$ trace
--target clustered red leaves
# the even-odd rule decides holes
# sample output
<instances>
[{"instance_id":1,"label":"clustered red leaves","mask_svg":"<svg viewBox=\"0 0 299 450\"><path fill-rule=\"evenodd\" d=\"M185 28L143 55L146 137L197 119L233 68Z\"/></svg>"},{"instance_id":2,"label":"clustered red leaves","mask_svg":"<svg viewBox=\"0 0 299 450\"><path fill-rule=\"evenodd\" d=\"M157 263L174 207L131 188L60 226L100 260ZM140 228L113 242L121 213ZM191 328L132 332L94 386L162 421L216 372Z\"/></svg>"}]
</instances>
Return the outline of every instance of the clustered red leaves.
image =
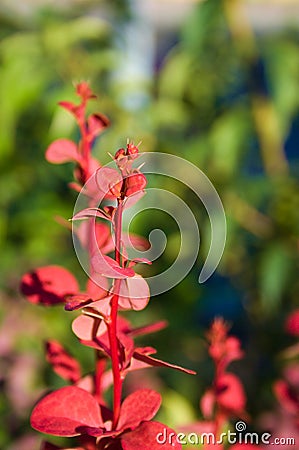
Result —
<instances>
[{"instance_id":1,"label":"clustered red leaves","mask_svg":"<svg viewBox=\"0 0 299 450\"><path fill-rule=\"evenodd\" d=\"M285 365L282 378L276 381L273 387L274 393L290 425L296 430L299 436L299 366L298 360L299 354L299 346L298 342L285 350L282 355L285 360ZM294 337L299 338L299 310L295 309L287 318L285 324L285 328L288 333Z\"/></svg>"},{"instance_id":2,"label":"clustered red leaves","mask_svg":"<svg viewBox=\"0 0 299 450\"><path fill-rule=\"evenodd\" d=\"M213 323L207 335L209 346L209 353L214 362L215 370L214 386L206 392L201 401L201 408L203 413L206 418L210 419L213 415L217 415L217 419L218 423L224 423L229 417L245 417L245 410L246 398L242 384L237 376L227 371L227 367L232 361L240 359L244 356L240 346L240 342L235 336L228 336L229 326L224 322L222 318L217 318Z\"/></svg>"},{"instance_id":3,"label":"clustered red leaves","mask_svg":"<svg viewBox=\"0 0 299 450\"><path fill-rule=\"evenodd\" d=\"M208 343L208 352L214 363L215 372L213 386L206 390L200 401L200 405L204 420L182 427L182 431L201 434L204 433L213 433L217 440L225 428L229 420L237 418L248 419L245 411L246 397L243 386L239 378L234 374L228 371L227 368L232 361L238 360L243 357L243 353L239 339L234 336L228 336L229 326L222 318L216 318L213 322L206 336ZM208 443L204 446L204 450L214 450L212 449L224 450L224 443ZM253 450L258 447L248 444L237 444L230 447L231 449L238 450L250 448Z\"/></svg>"},{"instance_id":4,"label":"clustered red leaves","mask_svg":"<svg viewBox=\"0 0 299 450\"><path fill-rule=\"evenodd\" d=\"M61 106L75 117L82 137L78 144L66 139L59 139L50 144L46 152L46 158L49 162L57 164L69 162L75 163L74 181L68 186L86 196L89 207L74 214L73 221L82 221L75 231L82 247L88 251L91 275L87 281L85 290L81 293L77 279L64 267L52 266L42 267L24 275L21 282L21 291L31 303L47 306L63 304L66 311L80 310L81 314L73 321L73 331L83 345L94 348L96 357L96 367L94 375L84 374L79 362L57 341L49 340L46 344L46 358L58 375L70 384L47 395L38 402L31 415L31 426L40 432L60 436L77 436L79 444L78 450L110 449L115 450L160 449L161 445L157 443L156 435L164 429L174 432L162 424L151 420L159 409L161 401L159 394L151 390L138 390L121 401L122 383L129 372L152 366L172 368L187 373L195 372L153 357L157 350L151 347L140 347L135 345L134 339L137 335L158 331L166 326L165 321L134 329L130 323L118 314L118 310L142 310L147 304L150 297L148 284L135 270L136 263L151 263L145 259L129 259L127 255L128 246L135 245L140 248L148 249L148 242L140 237L123 233L121 227L123 210L136 202L144 193L147 178L133 165L139 156L138 146L128 142L126 147L117 151L113 159L117 168L103 167L91 154L93 141L109 124L109 119L97 112L86 117L87 102L95 97L87 82L77 84L76 93L80 98L80 103L60 102ZM113 389L113 410L106 404L104 392L112 385ZM42 450L52 450L60 448L48 442L43 442ZM182 448L177 442L175 446L166 444L162 448Z\"/></svg>"},{"instance_id":5,"label":"clustered red leaves","mask_svg":"<svg viewBox=\"0 0 299 450\"><path fill-rule=\"evenodd\" d=\"M59 436L71 436L89 437L90 449L101 449L108 448L130 450L139 450L142 442L144 449L161 449L156 440L156 436L166 426L158 422L150 421L156 415L161 403L161 396L156 392L149 389L141 389L128 396L122 403L117 427L113 430L111 418L90 393L76 386L67 386L45 396L34 409L31 418L31 423L34 428L46 433ZM175 447L171 445L164 446L165 449L180 448L178 443ZM168 428L169 433L174 431Z\"/></svg>"}]
</instances>

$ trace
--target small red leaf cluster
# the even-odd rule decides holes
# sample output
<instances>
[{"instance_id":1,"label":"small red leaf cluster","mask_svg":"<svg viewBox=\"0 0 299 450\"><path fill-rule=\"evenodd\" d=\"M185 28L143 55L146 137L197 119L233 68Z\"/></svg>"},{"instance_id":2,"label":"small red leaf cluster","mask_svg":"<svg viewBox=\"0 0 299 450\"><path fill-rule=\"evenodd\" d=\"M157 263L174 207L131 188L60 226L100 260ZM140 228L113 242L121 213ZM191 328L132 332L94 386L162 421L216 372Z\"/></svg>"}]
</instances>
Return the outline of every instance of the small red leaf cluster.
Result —
<instances>
[{"instance_id":1,"label":"small red leaf cluster","mask_svg":"<svg viewBox=\"0 0 299 450\"><path fill-rule=\"evenodd\" d=\"M208 352L214 363L215 372L213 385L206 390L200 401L200 406L204 419L181 428L183 432L203 434L204 433L212 433L217 441L227 425L230 419L240 418L244 419L248 419L245 409L246 403L246 397L243 386L239 378L231 372L227 371L229 364L233 361L241 359L243 355L240 342L236 337L228 335L229 327L227 323L221 318L216 318L213 322L206 336L208 344ZM204 445L204 450L214 450L212 449L224 450L225 446L224 443L208 443ZM230 447L233 450L249 448L254 449L258 447L247 444L237 444Z\"/></svg>"}]
</instances>

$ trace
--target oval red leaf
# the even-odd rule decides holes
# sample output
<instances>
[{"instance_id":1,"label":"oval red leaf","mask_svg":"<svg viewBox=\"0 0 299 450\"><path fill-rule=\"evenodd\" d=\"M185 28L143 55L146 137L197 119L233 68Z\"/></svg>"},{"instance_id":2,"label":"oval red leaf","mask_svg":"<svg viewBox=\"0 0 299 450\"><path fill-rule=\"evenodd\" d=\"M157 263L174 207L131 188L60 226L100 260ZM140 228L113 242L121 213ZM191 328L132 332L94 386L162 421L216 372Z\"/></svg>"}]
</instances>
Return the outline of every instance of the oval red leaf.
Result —
<instances>
[{"instance_id":1,"label":"oval red leaf","mask_svg":"<svg viewBox=\"0 0 299 450\"><path fill-rule=\"evenodd\" d=\"M129 395L123 402L121 406L120 417L118 425L118 429L136 428L142 421L151 420L159 410L161 403L161 395L155 391L150 389L140 389Z\"/></svg>"},{"instance_id":2,"label":"oval red leaf","mask_svg":"<svg viewBox=\"0 0 299 450\"><path fill-rule=\"evenodd\" d=\"M78 152L77 147L74 142L67 139L59 139L50 144L51 145L47 148L45 156L48 162L56 164L64 163L72 161L80 162L81 158L80 154Z\"/></svg>"},{"instance_id":3,"label":"oval red leaf","mask_svg":"<svg viewBox=\"0 0 299 450\"><path fill-rule=\"evenodd\" d=\"M72 295L77 293L79 289L77 281L73 275L69 271L62 267L52 265L54 266L47 266L39 268L34 271L24 275L21 281L21 291L31 303L37 304L41 304L48 306L66 302L64 298L68 295Z\"/></svg>"},{"instance_id":4,"label":"oval red leaf","mask_svg":"<svg viewBox=\"0 0 299 450\"><path fill-rule=\"evenodd\" d=\"M73 436L80 435L79 427L92 427L99 428L102 424L102 420L98 403L91 394L81 388L74 386L68 386L62 388L47 395L36 405L31 415L31 426L38 431L58 436Z\"/></svg>"}]
</instances>

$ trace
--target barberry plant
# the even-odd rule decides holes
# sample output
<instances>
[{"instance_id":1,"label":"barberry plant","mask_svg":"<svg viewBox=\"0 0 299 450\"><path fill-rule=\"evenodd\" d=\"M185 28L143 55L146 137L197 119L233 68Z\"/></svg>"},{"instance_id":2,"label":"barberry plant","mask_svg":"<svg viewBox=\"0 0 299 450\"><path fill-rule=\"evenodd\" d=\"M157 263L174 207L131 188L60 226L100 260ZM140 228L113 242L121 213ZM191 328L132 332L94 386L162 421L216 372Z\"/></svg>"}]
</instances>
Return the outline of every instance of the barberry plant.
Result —
<instances>
[{"instance_id":1,"label":"barberry plant","mask_svg":"<svg viewBox=\"0 0 299 450\"><path fill-rule=\"evenodd\" d=\"M152 366L168 367L190 374L195 374L191 370L163 361L155 357L156 350L150 346L142 347L135 344L134 338L140 335L158 331L166 326L166 322L162 321L135 329L119 312L127 310L141 310L146 307L150 297L149 287L145 279L134 271L139 263L151 264L144 258L129 259L127 249L128 241L143 249L148 247L148 241L138 236L127 236L122 229L123 212L143 196L147 181L138 164L139 148L129 141L125 148L118 149L113 157L115 168L101 166L100 162L91 155L94 140L110 125L107 117L98 113L87 115L86 108L89 101L96 98L87 82L81 82L75 88L80 100L79 104L64 101L59 104L74 116L78 125L81 138L78 144L68 139L58 139L49 146L46 152L46 160L55 164L70 162L75 164L73 181L69 184L70 188L84 195L88 206L75 214L71 221L80 225L73 229L78 240L87 253L89 270L85 291L81 292L76 278L66 269L55 265L38 268L24 275L21 282L21 291L31 303L47 306L63 304L66 311L80 310L80 315L73 320L72 329L82 345L93 348L95 352L95 368L93 374L87 374L76 359L55 339L46 342L46 358L55 372L67 382L65 386L46 395L35 406L31 415L31 426L40 432L56 436L75 437L68 447L80 450L140 450L157 450L162 448L155 437L163 430L175 433L165 425L152 420L161 405L161 395L152 389L138 389L123 399L123 384L126 377L132 371ZM41 450L53 450L62 448L43 440ZM163 448L180 449L181 445L177 439L171 444L166 443ZM113 392L112 406L108 404L106 392L111 387Z\"/></svg>"}]
</instances>

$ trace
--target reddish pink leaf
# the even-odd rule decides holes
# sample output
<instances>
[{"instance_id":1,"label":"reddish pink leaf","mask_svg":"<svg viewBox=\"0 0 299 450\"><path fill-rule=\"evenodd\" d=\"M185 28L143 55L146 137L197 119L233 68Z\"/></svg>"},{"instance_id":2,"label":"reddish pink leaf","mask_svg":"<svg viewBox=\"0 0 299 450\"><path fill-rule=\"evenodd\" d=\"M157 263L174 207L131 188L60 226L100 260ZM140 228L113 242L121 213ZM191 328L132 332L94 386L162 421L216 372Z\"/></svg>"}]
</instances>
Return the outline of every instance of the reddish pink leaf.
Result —
<instances>
[{"instance_id":1,"label":"reddish pink leaf","mask_svg":"<svg viewBox=\"0 0 299 450\"><path fill-rule=\"evenodd\" d=\"M85 315L81 315L75 319L72 324L72 329L74 333L80 340L87 341L92 341L96 336L100 336L106 332L106 326L104 322L100 319L93 317Z\"/></svg>"},{"instance_id":2,"label":"reddish pink leaf","mask_svg":"<svg viewBox=\"0 0 299 450\"><path fill-rule=\"evenodd\" d=\"M128 277L134 277L135 273L133 269L129 268L123 268L119 266L115 260L98 252L91 260L92 267L93 271L101 275L109 278L113 278L124 279Z\"/></svg>"},{"instance_id":3,"label":"reddish pink leaf","mask_svg":"<svg viewBox=\"0 0 299 450\"><path fill-rule=\"evenodd\" d=\"M137 274L131 278L128 278L122 281L121 283L119 299L119 305L123 310L127 310L131 309L136 310L141 310L145 308L148 303L150 296L149 286L148 285L144 278Z\"/></svg>"},{"instance_id":4,"label":"reddish pink leaf","mask_svg":"<svg viewBox=\"0 0 299 450\"><path fill-rule=\"evenodd\" d=\"M74 295L69 296L66 298L65 309L67 311L73 311L79 309L92 303L93 301L89 295L87 294L76 294Z\"/></svg>"},{"instance_id":5,"label":"reddish pink leaf","mask_svg":"<svg viewBox=\"0 0 299 450\"><path fill-rule=\"evenodd\" d=\"M97 136L106 128L110 125L110 121L109 120L104 114L97 113L95 114L89 115L87 123L88 127L88 139L91 141Z\"/></svg>"},{"instance_id":6,"label":"reddish pink leaf","mask_svg":"<svg viewBox=\"0 0 299 450\"><path fill-rule=\"evenodd\" d=\"M76 85L76 94L81 97L83 101L86 101L90 99L95 99L97 98L95 94L92 91L87 81L82 81Z\"/></svg>"},{"instance_id":7,"label":"reddish pink leaf","mask_svg":"<svg viewBox=\"0 0 299 450\"><path fill-rule=\"evenodd\" d=\"M88 208L84 209L74 215L71 220L78 220L87 219L91 217L95 218L97 217L105 219L111 221L111 218L102 210L98 208Z\"/></svg>"},{"instance_id":8,"label":"reddish pink leaf","mask_svg":"<svg viewBox=\"0 0 299 450\"><path fill-rule=\"evenodd\" d=\"M252 444L248 444L242 443L244 444L235 444L229 448L232 450L259 450L260 448L259 446Z\"/></svg>"},{"instance_id":9,"label":"reddish pink leaf","mask_svg":"<svg viewBox=\"0 0 299 450\"><path fill-rule=\"evenodd\" d=\"M127 209L135 205L145 194L145 192L143 191L139 191L132 195L129 195L131 196L125 198L124 203L124 209Z\"/></svg>"},{"instance_id":10,"label":"reddish pink leaf","mask_svg":"<svg viewBox=\"0 0 299 450\"><path fill-rule=\"evenodd\" d=\"M215 394L213 389L208 389L204 394L201 399L200 404L201 410L204 417L209 419L213 417L215 401Z\"/></svg>"},{"instance_id":11,"label":"reddish pink leaf","mask_svg":"<svg viewBox=\"0 0 299 450\"><path fill-rule=\"evenodd\" d=\"M228 411L237 415L241 414L245 410L246 399L244 389L238 377L231 373L225 373L218 378L216 386L216 392L217 402L219 406Z\"/></svg>"},{"instance_id":12,"label":"reddish pink leaf","mask_svg":"<svg viewBox=\"0 0 299 450\"><path fill-rule=\"evenodd\" d=\"M40 450L62 450L62 447L59 447L55 445L45 441L44 441L41 443Z\"/></svg>"},{"instance_id":13,"label":"reddish pink leaf","mask_svg":"<svg viewBox=\"0 0 299 450\"><path fill-rule=\"evenodd\" d=\"M161 367L165 367L175 369L185 373L191 374L195 375L197 373L195 371L188 369L183 368L183 367L166 362L153 357L143 353L139 350L135 349L133 356L134 358L138 360L146 363L151 366Z\"/></svg>"},{"instance_id":14,"label":"reddish pink leaf","mask_svg":"<svg viewBox=\"0 0 299 450\"><path fill-rule=\"evenodd\" d=\"M79 363L62 347L60 343L54 340L46 342L46 358L49 363L53 366L53 370L60 376L64 379L73 383L76 383L81 377L81 371Z\"/></svg>"},{"instance_id":15,"label":"reddish pink leaf","mask_svg":"<svg viewBox=\"0 0 299 450\"><path fill-rule=\"evenodd\" d=\"M288 317L285 324L286 331L290 334L294 336L299 336L299 309L297 309L291 313Z\"/></svg>"},{"instance_id":16,"label":"reddish pink leaf","mask_svg":"<svg viewBox=\"0 0 299 450\"><path fill-rule=\"evenodd\" d=\"M136 336L143 335L159 331L167 327L168 326L168 322L166 321L159 321L154 323L136 328L130 330L129 332L131 336Z\"/></svg>"},{"instance_id":17,"label":"reddish pink leaf","mask_svg":"<svg viewBox=\"0 0 299 450\"><path fill-rule=\"evenodd\" d=\"M100 250L102 254L106 254L111 252L115 249L114 241L111 235L111 230L109 225L105 223L99 222L97 222L95 228L95 234L97 246L97 251Z\"/></svg>"},{"instance_id":18,"label":"reddish pink leaf","mask_svg":"<svg viewBox=\"0 0 299 450\"><path fill-rule=\"evenodd\" d=\"M122 233L122 240L125 247L130 248L135 248L138 250L147 250L150 248L150 244L148 240L145 238L141 236L131 233L124 233L126 232Z\"/></svg>"},{"instance_id":19,"label":"reddish pink leaf","mask_svg":"<svg viewBox=\"0 0 299 450\"><path fill-rule=\"evenodd\" d=\"M287 411L292 414L298 414L299 410L299 397L296 393L296 391L289 386L284 380L277 380L274 384L273 388L277 399L286 411Z\"/></svg>"},{"instance_id":20,"label":"reddish pink leaf","mask_svg":"<svg viewBox=\"0 0 299 450\"><path fill-rule=\"evenodd\" d=\"M142 264L147 264L151 265L152 263L151 261L146 258L135 258L131 260L130 259L128 266L129 267L133 267L137 264L141 263Z\"/></svg>"},{"instance_id":21,"label":"reddish pink leaf","mask_svg":"<svg viewBox=\"0 0 299 450\"><path fill-rule=\"evenodd\" d=\"M47 148L45 156L48 162L56 164L64 163L72 161L79 162L81 161L81 157L74 142L67 139L59 139L50 144L51 145Z\"/></svg>"},{"instance_id":22,"label":"reddish pink leaf","mask_svg":"<svg viewBox=\"0 0 299 450\"><path fill-rule=\"evenodd\" d=\"M96 183L98 187L102 193L104 198L107 194L112 195L112 197L119 197L123 181L122 175L115 169L107 167L101 167L96 173Z\"/></svg>"},{"instance_id":23,"label":"reddish pink leaf","mask_svg":"<svg viewBox=\"0 0 299 450\"><path fill-rule=\"evenodd\" d=\"M86 288L88 296L89 294L93 300L93 301L97 301L107 296L108 284L108 283L107 279L103 277L101 280L100 285L92 281L92 279L88 279Z\"/></svg>"},{"instance_id":24,"label":"reddish pink leaf","mask_svg":"<svg viewBox=\"0 0 299 450\"><path fill-rule=\"evenodd\" d=\"M60 436L75 436L81 434L78 428L83 427L93 427L97 428L103 426L99 405L92 395L82 389L75 386L67 386L53 392L42 398L35 407L31 415L31 426L38 431L49 434Z\"/></svg>"},{"instance_id":25,"label":"reddish pink leaf","mask_svg":"<svg viewBox=\"0 0 299 450\"><path fill-rule=\"evenodd\" d=\"M37 304L39 303L47 306L65 302L66 296L74 294L80 289L77 282L73 275L67 269L57 266L46 266L37 269L30 273L24 275L21 281L21 291L31 303Z\"/></svg>"},{"instance_id":26,"label":"reddish pink leaf","mask_svg":"<svg viewBox=\"0 0 299 450\"><path fill-rule=\"evenodd\" d=\"M174 431L163 424L158 422L150 422L146 421L141 424L138 428L132 431L121 435L121 441L123 450L170 450L175 450L182 449L182 445L178 442L177 435Z\"/></svg>"},{"instance_id":27,"label":"reddish pink leaf","mask_svg":"<svg viewBox=\"0 0 299 450\"><path fill-rule=\"evenodd\" d=\"M128 197L135 194L140 191L144 189L146 185L146 177L141 173L134 173L130 175L125 179L125 195Z\"/></svg>"},{"instance_id":28,"label":"reddish pink leaf","mask_svg":"<svg viewBox=\"0 0 299 450\"><path fill-rule=\"evenodd\" d=\"M132 429L137 427L142 421L151 420L156 414L160 407L161 403L161 395L154 390L146 389L140 389L129 395L124 401L121 406L120 417L118 425L118 429L124 430L130 428Z\"/></svg>"}]
</instances>

